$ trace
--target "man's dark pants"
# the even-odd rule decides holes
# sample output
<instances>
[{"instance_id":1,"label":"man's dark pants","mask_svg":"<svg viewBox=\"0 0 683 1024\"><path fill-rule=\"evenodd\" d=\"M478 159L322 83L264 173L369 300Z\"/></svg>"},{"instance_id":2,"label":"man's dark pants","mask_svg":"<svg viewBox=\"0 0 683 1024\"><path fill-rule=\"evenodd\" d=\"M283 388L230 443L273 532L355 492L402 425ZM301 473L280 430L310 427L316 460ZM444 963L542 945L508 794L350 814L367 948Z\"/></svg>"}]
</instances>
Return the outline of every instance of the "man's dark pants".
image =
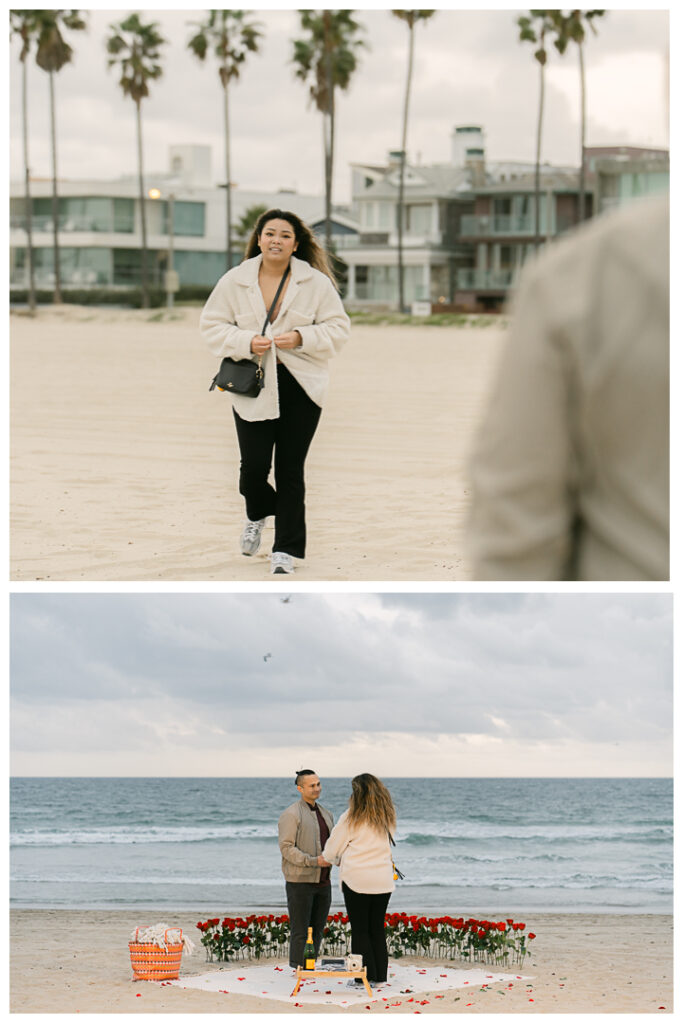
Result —
<instances>
[{"instance_id":1,"label":"man's dark pants","mask_svg":"<svg viewBox=\"0 0 683 1024\"><path fill-rule=\"evenodd\" d=\"M289 962L291 967L303 966L303 953L309 927L313 927L313 940L317 958L331 902L331 884L322 887L314 883L298 882L286 882L286 891L290 925L290 943Z\"/></svg>"}]
</instances>

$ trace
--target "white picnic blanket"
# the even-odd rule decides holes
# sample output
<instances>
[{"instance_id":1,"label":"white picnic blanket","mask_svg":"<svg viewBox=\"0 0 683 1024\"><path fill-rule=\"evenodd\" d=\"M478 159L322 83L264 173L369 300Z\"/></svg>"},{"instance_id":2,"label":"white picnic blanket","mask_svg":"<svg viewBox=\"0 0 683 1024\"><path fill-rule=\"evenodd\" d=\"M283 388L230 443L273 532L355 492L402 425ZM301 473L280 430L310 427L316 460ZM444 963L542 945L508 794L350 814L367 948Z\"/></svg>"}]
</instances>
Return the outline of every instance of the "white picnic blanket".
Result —
<instances>
[{"instance_id":1,"label":"white picnic blanket","mask_svg":"<svg viewBox=\"0 0 683 1024\"><path fill-rule=\"evenodd\" d=\"M448 990L466 988L473 990L496 984L508 984L528 978L514 973L493 973L485 968L421 967L392 961L389 965L387 982L372 991L372 997L368 996L364 986L348 987L346 978L336 978L332 972L329 977L305 979L295 997L291 995L296 983L296 972L286 964L227 966L196 976L181 976L178 980L164 983L184 988L194 988L209 992L241 994L287 1002L293 1005L331 1003L345 1007L378 1001L393 1003L414 1001L416 1009L422 1004L426 993L430 993L430 1000L445 998Z\"/></svg>"}]
</instances>

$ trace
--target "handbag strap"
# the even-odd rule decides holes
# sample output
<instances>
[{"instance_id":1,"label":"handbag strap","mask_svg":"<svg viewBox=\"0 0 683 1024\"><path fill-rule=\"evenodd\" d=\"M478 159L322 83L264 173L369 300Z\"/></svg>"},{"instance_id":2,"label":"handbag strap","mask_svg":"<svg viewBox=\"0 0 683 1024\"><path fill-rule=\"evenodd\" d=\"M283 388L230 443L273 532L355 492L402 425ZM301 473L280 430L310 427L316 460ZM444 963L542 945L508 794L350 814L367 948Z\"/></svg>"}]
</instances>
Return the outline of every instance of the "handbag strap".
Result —
<instances>
[{"instance_id":1,"label":"handbag strap","mask_svg":"<svg viewBox=\"0 0 683 1024\"><path fill-rule=\"evenodd\" d=\"M279 283L275 296L269 310L268 310L261 334L264 335L269 321L271 318L284 285L287 277L290 271L290 265L288 264Z\"/></svg>"}]
</instances>

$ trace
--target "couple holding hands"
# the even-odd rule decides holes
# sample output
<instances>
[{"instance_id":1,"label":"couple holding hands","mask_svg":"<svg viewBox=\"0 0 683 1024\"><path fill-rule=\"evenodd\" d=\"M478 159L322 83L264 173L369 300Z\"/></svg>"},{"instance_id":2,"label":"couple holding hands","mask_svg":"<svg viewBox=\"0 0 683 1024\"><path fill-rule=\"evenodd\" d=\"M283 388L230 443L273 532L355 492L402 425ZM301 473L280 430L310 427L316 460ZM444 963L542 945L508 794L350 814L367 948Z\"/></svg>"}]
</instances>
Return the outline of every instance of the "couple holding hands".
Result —
<instances>
[{"instance_id":1,"label":"couple holding hands","mask_svg":"<svg viewBox=\"0 0 683 1024\"><path fill-rule=\"evenodd\" d=\"M396 822L396 813L390 793L379 779L368 773L353 777L349 806L335 826L332 813L318 803L321 787L319 775L306 768L297 773L295 782L301 798L287 808L279 818L278 832L290 923L290 967L303 966L303 954L308 928L312 928L315 950L318 955L331 901L330 873L333 865L340 868L340 882L352 933L352 952L362 955L369 983L377 985L387 980L388 957L384 931L385 912L395 883L391 849Z\"/></svg>"}]
</instances>

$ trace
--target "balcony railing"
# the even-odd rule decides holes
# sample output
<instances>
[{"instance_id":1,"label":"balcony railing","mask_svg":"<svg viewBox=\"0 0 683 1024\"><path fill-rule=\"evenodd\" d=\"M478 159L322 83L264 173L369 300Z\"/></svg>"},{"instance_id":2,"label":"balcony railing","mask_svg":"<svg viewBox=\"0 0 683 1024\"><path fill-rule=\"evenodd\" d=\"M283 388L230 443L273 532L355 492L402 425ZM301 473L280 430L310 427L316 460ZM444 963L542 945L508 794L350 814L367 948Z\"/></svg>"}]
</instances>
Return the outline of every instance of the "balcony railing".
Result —
<instances>
[{"instance_id":1,"label":"balcony railing","mask_svg":"<svg viewBox=\"0 0 683 1024\"><path fill-rule=\"evenodd\" d=\"M356 282L353 299L360 301L369 301L389 303L395 303L398 299L398 287L396 283L388 282ZM426 287L418 287L414 289L406 288L405 301L410 302L418 300L428 300L429 296Z\"/></svg>"},{"instance_id":2,"label":"balcony railing","mask_svg":"<svg viewBox=\"0 0 683 1024\"><path fill-rule=\"evenodd\" d=\"M463 290L475 289L480 290L497 290L510 288L514 280L516 271L511 269L503 270L490 270L475 268L462 268L457 270L457 288Z\"/></svg>"},{"instance_id":3,"label":"balcony railing","mask_svg":"<svg viewBox=\"0 0 683 1024\"><path fill-rule=\"evenodd\" d=\"M519 235L526 236L533 236L535 232L535 221L534 216L511 215L462 215L460 232L461 236L480 237ZM539 230L546 231L542 223Z\"/></svg>"},{"instance_id":4,"label":"balcony railing","mask_svg":"<svg viewBox=\"0 0 683 1024\"><path fill-rule=\"evenodd\" d=\"M133 232L132 224L125 226L119 224L115 225L111 222L104 222L85 215L60 215L58 219L58 231L63 232L122 233L129 234ZM51 215L33 215L32 220L32 229L37 233L50 233L53 229L53 220ZM26 230L26 220L23 215L15 215L10 218L10 228L16 230Z\"/></svg>"}]
</instances>

